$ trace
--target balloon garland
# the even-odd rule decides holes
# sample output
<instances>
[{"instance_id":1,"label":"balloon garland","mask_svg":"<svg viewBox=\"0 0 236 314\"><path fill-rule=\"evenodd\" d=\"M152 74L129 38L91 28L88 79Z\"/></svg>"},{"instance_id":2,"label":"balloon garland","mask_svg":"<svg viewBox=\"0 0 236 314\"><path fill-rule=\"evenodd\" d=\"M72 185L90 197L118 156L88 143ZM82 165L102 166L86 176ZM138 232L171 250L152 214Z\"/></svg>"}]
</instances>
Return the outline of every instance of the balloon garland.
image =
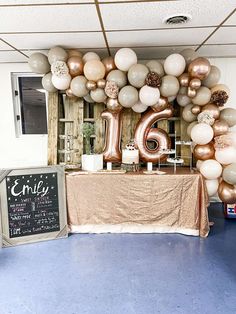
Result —
<instances>
[{"instance_id":1,"label":"balloon garland","mask_svg":"<svg viewBox=\"0 0 236 314\"><path fill-rule=\"evenodd\" d=\"M197 161L197 167L206 180L206 185L209 196L214 196L217 192L222 201L228 203L236 203L236 136L230 130L236 123L236 108L223 108L229 97L230 92L227 86L219 83L220 77L220 70L205 58L199 57L193 49L185 49L179 54L175 53L168 56L163 63L155 60L151 60L145 64L138 63L137 55L131 48L119 48L114 57L108 57L101 60L97 53L91 52L84 54L74 49L67 51L60 47L54 47L49 50L48 57L41 53L33 53L29 59L29 66L33 72L43 74L42 85L46 91L51 92L58 90L65 90L68 97L80 97L91 103L97 102L106 104L107 108L102 115L108 122L110 128L115 127L117 138L114 144L112 136L106 138L105 160L118 160L121 155L119 147L120 141L120 114L123 108L131 108L136 112L141 113L149 109L142 118L136 127L135 138L140 150L141 158L146 161L162 157L157 150L149 151L146 144L147 140L153 140L167 148L169 147L168 135L157 129L150 129L152 124L159 119L171 117L172 111L169 103L175 99L179 106L183 107L182 118L189 123L187 131L193 142L193 153Z\"/></svg>"}]
</instances>

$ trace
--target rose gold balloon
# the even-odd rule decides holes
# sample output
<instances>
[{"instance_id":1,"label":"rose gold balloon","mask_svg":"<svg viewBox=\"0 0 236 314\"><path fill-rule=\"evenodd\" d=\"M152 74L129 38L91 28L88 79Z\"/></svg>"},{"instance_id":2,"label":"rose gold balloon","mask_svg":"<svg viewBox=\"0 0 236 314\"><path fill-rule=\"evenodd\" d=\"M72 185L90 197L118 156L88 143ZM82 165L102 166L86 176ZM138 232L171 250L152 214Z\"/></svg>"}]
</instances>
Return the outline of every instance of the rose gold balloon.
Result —
<instances>
[{"instance_id":1,"label":"rose gold balloon","mask_svg":"<svg viewBox=\"0 0 236 314\"><path fill-rule=\"evenodd\" d=\"M117 68L115 64L114 59L113 57L107 57L103 59L102 62L103 63L105 67L106 75L111 71Z\"/></svg>"},{"instance_id":2,"label":"rose gold balloon","mask_svg":"<svg viewBox=\"0 0 236 314\"><path fill-rule=\"evenodd\" d=\"M217 120L212 126L214 133L215 138L217 136L223 135L227 133L228 133L229 129L228 123L223 120L221 121L222 120Z\"/></svg>"},{"instance_id":3,"label":"rose gold balloon","mask_svg":"<svg viewBox=\"0 0 236 314\"><path fill-rule=\"evenodd\" d=\"M233 185L229 184L224 181L223 181L219 184L218 193L220 200L228 204L232 204L236 203L236 187Z\"/></svg>"},{"instance_id":4,"label":"rose gold balloon","mask_svg":"<svg viewBox=\"0 0 236 314\"><path fill-rule=\"evenodd\" d=\"M193 78L189 83L189 87L191 87L191 88L196 90L200 88L201 84L201 80L197 78Z\"/></svg>"},{"instance_id":5,"label":"rose gold balloon","mask_svg":"<svg viewBox=\"0 0 236 314\"><path fill-rule=\"evenodd\" d=\"M194 157L198 160L202 160L213 159L215 154L215 151L213 143L209 143L205 145L200 145L198 144L194 147L193 152Z\"/></svg>"},{"instance_id":6,"label":"rose gold balloon","mask_svg":"<svg viewBox=\"0 0 236 314\"><path fill-rule=\"evenodd\" d=\"M92 81L87 81L86 86L87 89L90 90L94 90L98 87L97 86L96 82Z\"/></svg>"},{"instance_id":7,"label":"rose gold balloon","mask_svg":"<svg viewBox=\"0 0 236 314\"><path fill-rule=\"evenodd\" d=\"M210 63L206 58L200 57L198 58L197 58L190 63L188 68L188 72L192 78L197 78L201 80L205 79L208 75L210 72L211 67Z\"/></svg>"},{"instance_id":8,"label":"rose gold balloon","mask_svg":"<svg viewBox=\"0 0 236 314\"><path fill-rule=\"evenodd\" d=\"M77 57L78 57L82 58L83 54L79 51L74 49L69 50L67 51L68 55L68 58L76 56Z\"/></svg>"},{"instance_id":9,"label":"rose gold balloon","mask_svg":"<svg viewBox=\"0 0 236 314\"><path fill-rule=\"evenodd\" d=\"M190 79L189 75L188 73L185 73L181 74L178 78L179 81L181 86L186 87L188 87Z\"/></svg>"},{"instance_id":10,"label":"rose gold balloon","mask_svg":"<svg viewBox=\"0 0 236 314\"><path fill-rule=\"evenodd\" d=\"M212 115L214 119L219 119L220 115L220 110L218 106L214 104L210 104L210 103L208 104L203 106L201 111L203 112L205 111L209 111Z\"/></svg>"},{"instance_id":11,"label":"rose gold balloon","mask_svg":"<svg viewBox=\"0 0 236 314\"><path fill-rule=\"evenodd\" d=\"M106 105L108 110L114 112L120 112L123 108L118 101L118 99L108 98L107 102L106 100Z\"/></svg>"},{"instance_id":12,"label":"rose gold balloon","mask_svg":"<svg viewBox=\"0 0 236 314\"><path fill-rule=\"evenodd\" d=\"M158 112L159 112L167 108L168 106L168 98L164 97L161 96L159 99L158 103L152 106L151 107L153 111Z\"/></svg>"},{"instance_id":13,"label":"rose gold balloon","mask_svg":"<svg viewBox=\"0 0 236 314\"><path fill-rule=\"evenodd\" d=\"M135 134L135 141L139 149L140 159L146 162L157 162L166 158L167 156L162 153L161 150L170 148L171 144L170 138L167 133L163 130L158 128L156 129L151 129L151 126L156 122L160 120L170 118L173 114L173 107L169 107L164 110L160 112L155 112L152 110L150 110L142 116L138 123L136 127ZM150 149L148 146L147 141L153 141L157 143L157 147L154 149Z\"/></svg>"},{"instance_id":14,"label":"rose gold balloon","mask_svg":"<svg viewBox=\"0 0 236 314\"><path fill-rule=\"evenodd\" d=\"M121 161L121 157L122 157L120 146L121 136L121 111L119 112L113 112L106 110L102 112L101 116L106 122L105 146L103 152L104 160L107 162L117 162Z\"/></svg>"},{"instance_id":15,"label":"rose gold balloon","mask_svg":"<svg viewBox=\"0 0 236 314\"><path fill-rule=\"evenodd\" d=\"M196 115L200 113L201 111L201 106L197 105L194 105L191 110L193 114L197 114Z\"/></svg>"},{"instance_id":16,"label":"rose gold balloon","mask_svg":"<svg viewBox=\"0 0 236 314\"><path fill-rule=\"evenodd\" d=\"M70 98L73 99L77 99L77 97L73 94L71 89L67 89L66 91L66 95Z\"/></svg>"},{"instance_id":17,"label":"rose gold balloon","mask_svg":"<svg viewBox=\"0 0 236 314\"><path fill-rule=\"evenodd\" d=\"M97 82L97 87L103 89L105 88L106 84L106 80L104 79L99 79Z\"/></svg>"},{"instance_id":18,"label":"rose gold balloon","mask_svg":"<svg viewBox=\"0 0 236 314\"><path fill-rule=\"evenodd\" d=\"M195 89L193 89L190 87L188 87L187 93L188 97L192 98L196 96L197 93Z\"/></svg>"},{"instance_id":19,"label":"rose gold balloon","mask_svg":"<svg viewBox=\"0 0 236 314\"><path fill-rule=\"evenodd\" d=\"M80 75L83 73L83 63L82 58L81 58L77 56L71 56L67 61L67 63L69 70L70 75L73 77Z\"/></svg>"}]
</instances>

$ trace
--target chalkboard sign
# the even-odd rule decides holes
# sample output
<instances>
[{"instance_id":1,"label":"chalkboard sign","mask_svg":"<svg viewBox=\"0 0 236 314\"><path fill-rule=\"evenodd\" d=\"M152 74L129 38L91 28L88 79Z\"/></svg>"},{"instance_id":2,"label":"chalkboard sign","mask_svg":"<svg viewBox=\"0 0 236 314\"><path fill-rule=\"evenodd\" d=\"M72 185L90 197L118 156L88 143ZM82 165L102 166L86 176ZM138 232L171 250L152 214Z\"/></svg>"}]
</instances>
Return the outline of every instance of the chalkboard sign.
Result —
<instances>
[{"instance_id":1,"label":"chalkboard sign","mask_svg":"<svg viewBox=\"0 0 236 314\"><path fill-rule=\"evenodd\" d=\"M1 179L1 208L3 239L3 246L7 246L61 237L67 236L66 211L65 202L64 173L63 168L59 166L50 167L26 169L6 170L2 172Z\"/></svg>"}]
</instances>

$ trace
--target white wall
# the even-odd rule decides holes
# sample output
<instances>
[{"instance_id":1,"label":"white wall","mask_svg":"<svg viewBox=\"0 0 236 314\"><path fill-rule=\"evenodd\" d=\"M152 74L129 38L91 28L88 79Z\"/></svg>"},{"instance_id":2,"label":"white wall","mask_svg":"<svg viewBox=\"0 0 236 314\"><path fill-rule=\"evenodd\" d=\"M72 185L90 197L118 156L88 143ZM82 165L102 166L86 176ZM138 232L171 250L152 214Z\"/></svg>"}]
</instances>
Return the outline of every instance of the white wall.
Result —
<instances>
[{"instance_id":1,"label":"white wall","mask_svg":"<svg viewBox=\"0 0 236 314\"><path fill-rule=\"evenodd\" d=\"M23 63L21 64L1 64L0 67L0 138L0 168L17 167L39 166L47 164L47 136L41 136L27 135L16 138L15 134L14 115L11 79L11 72L30 72L28 65Z\"/></svg>"},{"instance_id":2,"label":"white wall","mask_svg":"<svg viewBox=\"0 0 236 314\"><path fill-rule=\"evenodd\" d=\"M0 104L0 168L11 167L24 167L46 165L47 163L47 136L23 136L20 138L16 138L15 134L14 119L12 94L11 77L11 72L30 72L27 64L2 64L0 67L0 93L1 97ZM236 90L235 86L236 82L236 58L216 58L209 61L220 68L221 72L221 83L228 85L231 91L230 99L227 103L226 107L234 107L236 110Z\"/></svg>"}]
</instances>

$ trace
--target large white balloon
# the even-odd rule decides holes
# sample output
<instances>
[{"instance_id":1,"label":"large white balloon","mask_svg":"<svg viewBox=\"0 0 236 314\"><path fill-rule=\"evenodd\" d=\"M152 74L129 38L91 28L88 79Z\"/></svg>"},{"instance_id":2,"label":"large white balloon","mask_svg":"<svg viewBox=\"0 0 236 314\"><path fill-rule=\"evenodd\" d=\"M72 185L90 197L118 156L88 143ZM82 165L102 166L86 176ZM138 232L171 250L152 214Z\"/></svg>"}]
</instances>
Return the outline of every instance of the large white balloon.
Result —
<instances>
[{"instance_id":1,"label":"large white balloon","mask_svg":"<svg viewBox=\"0 0 236 314\"><path fill-rule=\"evenodd\" d=\"M202 145L208 144L213 138L214 134L212 127L207 124L203 123L198 123L192 128L191 133L191 137L194 143Z\"/></svg>"},{"instance_id":2,"label":"large white balloon","mask_svg":"<svg viewBox=\"0 0 236 314\"><path fill-rule=\"evenodd\" d=\"M137 56L135 52L132 49L128 48L121 48L116 52L114 60L116 65L118 69L124 71L128 71L131 66L137 63Z\"/></svg>"},{"instance_id":3,"label":"large white balloon","mask_svg":"<svg viewBox=\"0 0 236 314\"><path fill-rule=\"evenodd\" d=\"M207 190L208 194L208 196L213 196L217 193L219 185L219 181L216 179L212 180L205 180Z\"/></svg>"},{"instance_id":4,"label":"large white balloon","mask_svg":"<svg viewBox=\"0 0 236 314\"><path fill-rule=\"evenodd\" d=\"M52 76L52 83L54 86L55 87L60 90L65 90L69 88L71 80L71 76L69 74L59 77L55 75Z\"/></svg>"},{"instance_id":5,"label":"large white balloon","mask_svg":"<svg viewBox=\"0 0 236 314\"><path fill-rule=\"evenodd\" d=\"M216 160L220 163L224 165L228 165L235 162L236 160L236 148L232 147L228 147L218 150L216 150L215 155Z\"/></svg>"},{"instance_id":6,"label":"large white balloon","mask_svg":"<svg viewBox=\"0 0 236 314\"><path fill-rule=\"evenodd\" d=\"M140 101L144 104L148 106L152 106L156 104L158 101L160 97L160 93L158 88L154 88L146 85L140 89L139 94Z\"/></svg>"},{"instance_id":7,"label":"large white balloon","mask_svg":"<svg viewBox=\"0 0 236 314\"><path fill-rule=\"evenodd\" d=\"M132 108L134 112L139 113L141 113L147 110L148 106L139 101L132 107Z\"/></svg>"},{"instance_id":8,"label":"large white balloon","mask_svg":"<svg viewBox=\"0 0 236 314\"><path fill-rule=\"evenodd\" d=\"M166 73L166 74L176 76L176 77L181 75L184 71L186 66L186 63L184 57L180 54L179 54L175 53L177 54L172 54L167 57L164 63L164 69Z\"/></svg>"},{"instance_id":9,"label":"large white balloon","mask_svg":"<svg viewBox=\"0 0 236 314\"><path fill-rule=\"evenodd\" d=\"M200 171L203 176L207 179L209 180L213 180L218 178L220 177L222 172L222 168L221 164L217 161L213 159L208 159L210 160L203 161L200 167Z\"/></svg>"}]
</instances>

